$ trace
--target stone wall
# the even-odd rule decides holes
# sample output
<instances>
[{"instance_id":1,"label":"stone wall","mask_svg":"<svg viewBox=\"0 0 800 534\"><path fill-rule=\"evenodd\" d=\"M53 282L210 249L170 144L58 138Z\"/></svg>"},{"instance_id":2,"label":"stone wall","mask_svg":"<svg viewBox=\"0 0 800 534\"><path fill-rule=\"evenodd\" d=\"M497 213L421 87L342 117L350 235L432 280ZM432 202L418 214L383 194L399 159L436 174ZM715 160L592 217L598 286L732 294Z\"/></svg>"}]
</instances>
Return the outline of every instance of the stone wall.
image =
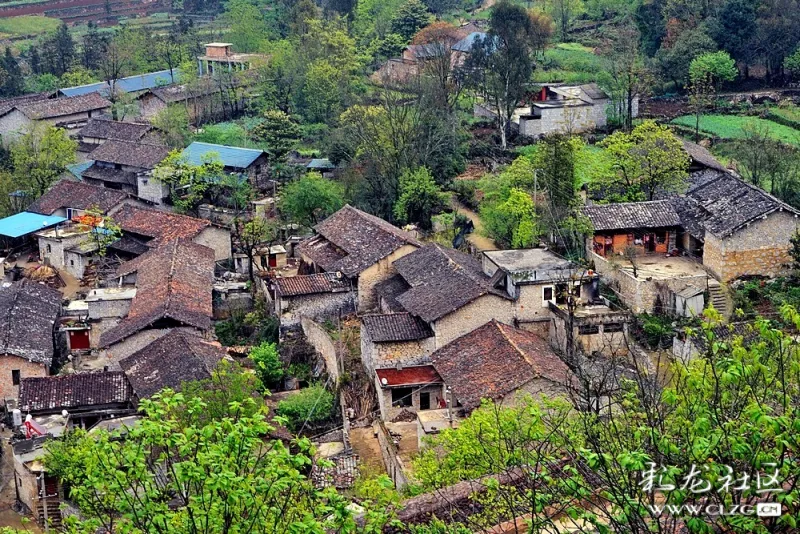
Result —
<instances>
[{"instance_id":1,"label":"stone wall","mask_svg":"<svg viewBox=\"0 0 800 534\"><path fill-rule=\"evenodd\" d=\"M127 316L132 300L130 299L116 299L112 300L91 300L87 302L88 308L88 316L90 320L95 320L109 318L122 318Z\"/></svg>"},{"instance_id":2,"label":"stone wall","mask_svg":"<svg viewBox=\"0 0 800 534\"><path fill-rule=\"evenodd\" d=\"M788 252L790 247L789 238L800 225L800 219L788 212L780 211L750 224L724 239L720 239L707 232L703 252L703 262L724 282L746 275L778 276L786 273L791 262L791 258Z\"/></svg>"},{"instance_id":3,"label":"stone wall","mask_svg":"<svg viewBox=\"0 0 800 534\"><path fill-rule=\"evenodd\" d=\"M335 343L322 326L307 317L301 317L301 325L307 340L321 356L325 362L327 371L334 383L338 383L340 375L340 367L337 348Z\"/></svg>"},{"instance_id":4,"label":"stone wall","mask_svg":"<svg viewBox=\"0 0 800 534\"><path fill-rule=\"evenodd\" d=\"M147 173L140 173L137 177L137 196L146 200L153 202L158 205L163 204L165 199L169 197L169 187L162 182L152 177L148 171Z\"/></svg>"},{"instance_id":5,"label":"stone wall","mask_svg":"<svg viewBox=\"0 0 800 534\"><path fill-rule=\"evenodd\" d=\"M79 280L83 278L85 269L89 264L92 258L88 255L84 255L80 253L72 251L65 251L65 270L74 277Z\"/></svg>"},{"instance_id":6,"label":"stone wall","mask_svg":"<svg viewBox=\"0 0 800 534\"><path fill-rule=\"evenodd\" d=\"M370 375L374 374L375 369L395 367L399 364L403 367L430 364L430 355L435 349L435 337L419 340L400 342L388 342L376 343L372 341L362 323L361 332L361 348L362 362Z\"/></svg>"},{"instance_id":7,"label":"stone wall","mask_svg":"<svg viewBox=\"0 0 800 534\"><path fill-rule=\"evenodd\" d=\"M213 225L205 228L193 239L193 242L206 246L214 250L215 256L215 261L218 261L230 258L232 254L231 249L231 241L230 230Z\"/></svg>"},{"instance_id":8,"label":"stone wall","mask_svg":"<svg viewBox=\"0 0 800 534\"><path fill-rule=\"evenodd\" d=\"M7 147L18 139L34 123L18 110L13 110L0 118L0 140L5 148Z\"/></svg>"},{"instance_id":9,"label":"stone wall","mask_svg":"<svg viewBox=\"0 0 800 534\"><path fill-rule=\"evenodd\" d=\"M541 115L537 117L529 116L520 117L520 132L523 136L536 137L553 133L573 132L573 133L592 130L596 127L593 106L565 106L554 108L540 108ZM605 113L605 106L599 108Z\"/></svg>"},{"instance_id":10,"label":"stone wall","mask_svg":"<svg viewBox=\"0 0 800 534\"><path fill-rule=\"evenodd\" d=\"M299 324L302 317L308 317L315 321L333 320L340 316L355 312L357 295L353 290L333 293L323 293L290 297L276 296L276 311L282 326L293 326Z\"/></svg>"},{"instance_id":11,"label":"stone wall","mask_svg":"<svg viewBox=\"0 0 800 534\"><path fill-rule=\"evenodd\" d=\"M469 333L493 319L508 324L513 324L514 318L514 302L492 294L487 294L476 299L470 303L436 321L431 325L434 331L437 349L443 346L457 338Z\"/></svg>"},{"instance_id":12,"label":"stone wall","mask_svg":"<svg viewBox=\"0 0 800 534\"><path fill-rule=\"evenodd\" d=\"M444 386L441 384L418 387L412 390L411 398L411 406L403 407L396 407L392 406L392 388L386 388L382 387L376 373L374 375L374 383L378 398L381 417L382 421L390 421L399 415L403 410L416 413L420 410L420 393L428 393L430 397L430 409L439 409L440 400L445 398Z\"/></svg>"},{"instance_id":13,"label":"stone wall","mask_svg":"<svg viewBox=\"0 0 800 534\"><path fill-rule=\"evenodd\" d=\"M395 484L396 489L403 489L409 482L405 464L399 456L390 434L383 421L378 421L375 426L379 444L386 469L388 474ZM406 423L409 425L416 425L416 423Z\"/></svg>"},{"instance_id":14,"label":"stone wall","mask_svg":"<svg viewBox=\"0 0 800 534\"><path fill-rule=\"evenodd\" d=\"M396 272L392 264L395 261L415 251L417 247L410 245L404 245L388 256L361 272L358 277L358 308L360 312L368 311L377 309L378 305L378 300L374 290L375 285L393 276Z\"/></svg>"},{"instance_id":15,"label":"stone wall","mask_svg":"<svg viewBox=\"0 0 800 534\"><path fill-rule=\"evenodd\" d=\"M11 355L5 354L0 356L0 400L8 398L18 399L18 385L14 385L12 379L12 370L20 370L20 378L37 377L43 377L48 375L48 368L42 363L31 362L26 359Z\"/></svg>"},{"instance_id":16,"label":"stone wall","mask_svg":"<svg viewBox=\"0 0 800 534\"><path fill-rule=\"evenodd\" d=\"M49 262L49 264L57 269L61 270L65 270L65 251L70 248L77 246L88 239L88 233L83 233L63 237L51 238L39 237L38 240L40 259L44 262ZM48 252L48 245L50 248Z\"/></svg>"}]
</instances>

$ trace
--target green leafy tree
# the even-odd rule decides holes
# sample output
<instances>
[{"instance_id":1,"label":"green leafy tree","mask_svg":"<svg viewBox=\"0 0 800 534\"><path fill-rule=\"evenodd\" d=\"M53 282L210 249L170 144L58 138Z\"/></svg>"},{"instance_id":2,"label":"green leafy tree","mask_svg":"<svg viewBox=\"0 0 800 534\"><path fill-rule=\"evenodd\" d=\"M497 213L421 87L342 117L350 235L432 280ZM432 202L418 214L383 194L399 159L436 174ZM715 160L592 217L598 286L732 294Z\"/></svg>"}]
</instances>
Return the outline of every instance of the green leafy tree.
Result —
<instances>
[{"instance_id":1,"label":"green leafy tree","mask_svg":"<svg viewBox=\"0 0 800 534\"><path fill-rule=\"evenodd\" d=\"M176 149L185 147L191 134L187 109L183 105L177 104L171 104L158 112L151 120L151 122L168 146Z\"/></svg>"},{"instance_id":2,"label":"green leafy tree","mask_svg":"<svg viewBox=\"0 0 800 534\"><path fill-rule=\"evenodd\" d=\"M346 502L333 491L316 491L301 471L310 465L310 441L296 441L297 452L292 452L279 441L266 442L263 437L273 430L261 412L250 415L252 398L231 404L231 413L219 420L208 421L205 414L206 404L199 398L186 399L183 394L165 390L151 400L142 400L140 407L143 418L134 425L123 429L125 439L120 439L120 432L72 430L64 439L49 441L45 463L49 472L58 477L70 488L68 496L81 512L80 518L66 519L73 532L94 532L98 530L169 534L215 532L231 534L237 532L323 532L327 529L342 531L353 520L345 509Z\"/></svg>"},{"instance_id":3,"label":"green leafy tree","mask_svg":"<svg viewBox=\"0 0 800 534\"><path fill-rule=\"evenodd\" d=\"M609 177L609 182L599 182L595 185L612 189L624 199L633 200L642 197L648 200L653 200L657 192L680 192L685 188L688 177L689 159L683 148L681 141L666 127L658 125L653 121L644 121L629 134L622 132L616 132L601 142L601 146L605 148L614 162L615 174Z\"/></svg>"},{"instance_id":4,"label":"green leafy tree","mask_svg":"<svg viewBox=\"0 0 800 534\"><path fill-rule=\"evenodd\" d=\"M282 190L279 205L280 210L289 220L298 222L306 226L313 226L342 207L344 203L344 192L342 186L337 182L322 177L319 173L310 172L301 178L285 185Z\"/></svg>"},{"instance_id":5,"label":"green leafy tree","mask_svg":"<svg viewBox=\"0 0 800 534\"><path fill-rule=\"evenodd\" d=\"M16 96L22 94L24 87L24 81L21 69L17 60L12 53L10 47L5 47L5 54L2 59L2 70L5 71L5 80L0 91L4 97L9 97Z\"/></svg>"},{"instance_id":6,"label":"green leafy tree","mask_svg":"<svg viewBox=\"0 0 800 534\"><path fill-rule=\"evenodd\" d=\"M529 248L535 245L540 232L538 228L535 205L530 195L526 191L516 188L512 188L504 199L491 202L486 202L481 206L480 214L486 233L500 245L512 248Z\"/></svg>"},{"instance_id":7,"label":"green leafy tree","mask_svg":"<svg viewBox=\"0 0 800 534\"><path fill-rule=\"evenodd\" d=\"M300 138L301 132L299 125L285 112L277 110L269 110L264 113L263 120L252 130L250 134L253 139L265 145L271 161L275 163L284 161L288 153L296 144Z\"/></svg>"},{"instance_id":8,"label":"green leafy tree","mask_svg":"<svg viewBox=\"0 0 800 534\"><path fill-rule=\"evenodd\" d=\"M719 90L720 86L724 83L733 81L738 74L734 60L730 56L727 52L721 51L720 52L708 53L700 55L692 60L689 67L689 78L692 83L700 79L704 79L713 86L715 90Z\"/></svg>"},{"instance_id":9,"label":"green leafy tree","mask_svg":"<svg viewBox=\"0 0 800 534\"><path fill-rule=\"evenodd\" d=\"M794 79L800 79L800 47L794 53L786 57L784 61L784 68L787 73Z\"/></svg>"},{"instance_id":10,"label":"green leafy tree","mask_svg":"<svg viewBox=\"0 0 800 534\"><path fill-rule=\"evenodd\" d=\"M66 170L66 166L76 161L77 142L68 136L66 130L41 123L35 123L29 132L18 138L11 146L11 158L14 170L14 177L21 189L29 191L36 198L42 195Z\"/></svg>"},{"instance_id":11,"label":"green leafy tree","mask_svg":"<svg viewBox=\"0 0 800 534\"><path fill-rule=\"evenodd\" d=\"M271 243L276 239L278 230L275 221L269 220L259 217L255 217L241 226L241 229L236 230L240 249L248 258L248 270L249 278L253 283L254 279L254 266L256 251L257 247L266 243ZM254 283L252 287L254 294L256 291L256 287Z\"/></svg>"},{"instance_id":12,"label":"green leafy tree","mask_svg":"<svg viewBox=\"0 0 800 534\"><path fill-rule=\"evenodd\" d=\"M242 52L258 52L266 38L270 35L270 28L261 10L257 4L248 0L230 0L225 3L225 11L223 15L223 19L230 30L226 37L234 46L235 50Z\"/></svg>"},{"instance_id":13,"label":"green leafy tree","mask_svg":"<svg viewBox=\"0 0 800 534\"><path fill-rule=\"evenodd\" d=\"M335 396L321 384L314 384L294 394L279 402L276 410L279 416L287 418L289 428L299 432L305 425L324 421L332 417L335 400Z\"/></svg>"},{"instance_id":14,"label":"green leafy tree","mask_svg":"<svg viewBox=\"0 0 800 534\"><path fill-rule=\"evenodd\" d=\"M425 4L418 0L409 0L400 7L392 21L391 26L391 31L408 41L422 28L426 26L431 20L431 16Z\"/></svg>"},{"instance_id":15,"label":"green leafy tree","mask_svg":"<svg viewBox=\"0 0 800 534\"><path fill-rule=\"evenodd\" d=\"M87 31L82 38L81 62L84 68L88 70L94 70L98 69L105 50L108 45L108 40L107 36L99 32L97 24L91 20L87 27Z\"/></svg>"},{"instance_id":16,"label":"green leafy tree","mask_svg":"<svg viewBox=\"0 0 800 534\"><path fill-rule=\"evenodd\" d=\"M428 230L432 227L431 217L440 211L446 206L448 197L436 183L428 170L424 167L413 171L408 171L400 177L400 196L394 208L394 213L397 220L402 223L415 222L423 229Z\"/></svg>"},{"instance_id":17,"label":"green leafy tree","mask_svg":"<svg viewBox=\"0 0 800 534\"><path fill-rule=\"evenodd\" d=\"M70 70L75 61L76 55L75 45L66 23L62 24L55 33L44 40L41 47L41 55L42 65L45 71L58 77L62 76L66 72Z\"/></svg>"},{"instance_id":18,"label":"green leafy tree","mask_svg":"<svg viewBox=\"0 0 800 534\"><path fill-rule=\"evenodd\" d=\"M668 47L665 41L654 57L655 63L662 77L667 80L672 81L676 89L683 87L689 82L689 67L692 59L700 55L717 50L716 44L705 30L701 27L682 31Z\"/></svg>"},{"instance_id":19,"label":"green leafy tree","mask_svg":"<svg viewBox=\"0 0 800 534\"><path fill-rule=\"evenodd\" d=\"M82 67L75 67L61 76L61 82L64 87L71 87L89 84L96 82L98 80L88 70Z\"/></svg>"},{"instance_id":20,"label":"green leafy tree","mask_svg":"<svg viewBox=\"0 0 800 534\"><path fill-rule=\"evenodd\" d=\"M285 368L280 359L277 347L275 343L265 342L251 350L249 357L254 363L258 377L264 386L270 389L280 386L281 381L285 375Z\"/></svg>"},{"instance_id":21,"label":"green leafy tree","mask_svg":"<svg viewBox=\"0 0 800 534\"><path fill-rule=\"evenodd\" d=\"M95 206L85 211L85 213L78 217L78 223L89 227L89 232L86 238L85 242L94 249L94 255L100 258L106 257L109 246L118 240L122 237L122 229L111 216L105 214Z\"/></svg>"},{"instance_id":22,"label":"green leafy tree","mask_svg":"<svg viewBox=\"0 0 800 534\"><path fill-rule=\"evenodd\" d=\"M547 4L550 15L556 23L561 41L566 42L569 38L569 31L573 22L585 9L583 0L548 0Z\"/></svg>"},{"instance_id":23,"label":"green leafy tree","mask_svg":"<svg viewBox=\"0 0 800 534\"><path fill-rule=\"evenodd\" d=\"M152 171L153 178L169 187L172 202L177 212L186 213L196 213L197 208L204 198L209 187L220 179L223 173L223 166L216 153L210 153L204 156L202 162L198 165L192 163L177 150L174 150L161 162Z\"/></svg>"}]
</instances>

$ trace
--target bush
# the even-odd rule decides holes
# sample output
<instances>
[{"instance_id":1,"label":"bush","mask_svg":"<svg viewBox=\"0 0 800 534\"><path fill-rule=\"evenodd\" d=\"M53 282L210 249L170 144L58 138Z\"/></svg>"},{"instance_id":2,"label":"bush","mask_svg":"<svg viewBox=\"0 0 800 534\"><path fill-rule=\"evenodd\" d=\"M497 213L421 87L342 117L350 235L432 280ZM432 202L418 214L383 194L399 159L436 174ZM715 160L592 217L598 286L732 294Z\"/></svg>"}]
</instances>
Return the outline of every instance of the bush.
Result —
<instances>
[{"instance_id":1,"label":"bush","mask_svg":"<svg viewBox=\"0 0 800 534\"><path fill-rule=\"evenodd\" d=\"M305 422L313 423L324 421L330 418L333 412L334 404L334 395L318 383L302 390L298 393L290 396L278 403L277 410L278 415L287 418L289 428L294 431L299 431Z\"/></svg>"},{"instance_id":2,"label":"bush","mask_svg":"<svg viewBox=\"0 0 800 534\"><path fill-rule=\"evenodd\" d=\"M283 364L280 360L279 354L275 343L264 342L252 350L248 357L254 362L257 375L263 384L270 389L274 389L280 385L280 381L284 377L285 371Z\"/></svg>"},{"instance_id":3,"label":"bush","mask_svg":"<svg viewBox=\"0 0 800 534\"><path fill-rule=\"evenodd\" d=\"M268 315L257 307L256 311L245 314L236 311L230 319L217 322L214 327L216 336L220 343L225 346L246 345L257 345L264 342L278 342L278 318Z\"/></svg>"},{"instance_id":4,"label":"bush","mask_svg":"<svg viewBox=\"0 0 800 534\"><path fill-rule=\"evenodd\" d=\"M476 198L476 191L477 187L475 182L470 180L455 180L452 185L452 189L455 194L458 201L471 210L477 210L478 206L478 202Z\"/></svg>"}]
</instances>

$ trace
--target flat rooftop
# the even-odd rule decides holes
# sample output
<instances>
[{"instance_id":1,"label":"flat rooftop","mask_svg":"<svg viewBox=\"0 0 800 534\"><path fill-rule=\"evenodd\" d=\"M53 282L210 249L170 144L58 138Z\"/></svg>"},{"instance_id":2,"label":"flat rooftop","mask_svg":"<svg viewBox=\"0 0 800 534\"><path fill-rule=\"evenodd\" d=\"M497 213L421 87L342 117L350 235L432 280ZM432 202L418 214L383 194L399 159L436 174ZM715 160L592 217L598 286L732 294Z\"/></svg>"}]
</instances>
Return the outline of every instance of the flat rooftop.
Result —
<instances>
[{"instance_id":1,"label":"flat rooftop","mask_svg":"<svg viewBox=\"0 0 800 534\"><path fill-rule=\"evenodd\" d=\"M636 260L638 278L643 280L649 278L661 280L685 277L695 277L710 276L700 263L687 257L667 257L662 254L640 255ZM609 258L600 258L617 264L621 270L633 276L633 270L631 262L619 256L614 256Z\"/></svg>"},{"instance_id":2,"label":"flat rooftop","mask_svg":"<svg viewBox=\"0 0 800 534\"><path fill-rule=\"evenodd\" d=\"M499 267L507 271L534 270L560 268L570 267L571 263L567 260L556 255L547 249L539 248L532 249L508 250L503 250L485 251L484 254L494 263Z\"/></svg>"},{"instance_id":3,"label":"flat rooftop","mask_svg":"<svg viewBox=\"0 0 800 534\"><path fill-rule=\"evenodd\" d=\"M92 289L87 295L84 300L88 302L115 300L130 300L135 297L137 290L135 287L119 287L117 288L102 288Z\"/></svg>"},{"instance_id":4,"label":"flat rooftop","mask_svg":"<svg viewBox=\"0 0 800 534\"><path fill-rule=\"evenodd\" d=\"M430 435L435 434L444 429L449 428L457 428L463 418L456 413L460 411L453 408L453 419L451 423L447 409L438 409L436 410L426 410L417 412L418 421L426 435Z\"/></svg>"},{"instance_id":5,"label":"flat rooftop","mask_svg":"<svg viewBox=\"0 0 800 534\"><path fill-rule=\"evenodd\" d=\"M58 228L52 228L45 231L39 232L35 236L52 239L58 239L72 237L90 233L90 228L80 225L72 225Z\"/></svg>"}]
</instances>

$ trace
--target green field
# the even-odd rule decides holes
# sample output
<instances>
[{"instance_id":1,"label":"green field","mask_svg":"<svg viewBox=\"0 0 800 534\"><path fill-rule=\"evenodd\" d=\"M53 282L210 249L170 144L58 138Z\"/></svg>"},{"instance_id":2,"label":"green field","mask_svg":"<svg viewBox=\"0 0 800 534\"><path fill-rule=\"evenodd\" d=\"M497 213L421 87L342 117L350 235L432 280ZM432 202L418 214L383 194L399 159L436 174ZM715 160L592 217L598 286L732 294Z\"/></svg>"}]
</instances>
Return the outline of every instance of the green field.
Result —
<instances>
[{"instance_id":1,"label":"green field","mask_svg":"<svg viewBox=\"0 0 800 534\"><path fill-rule=\"evenodd\" d=\"M49 32L54 31L59 27L60 23L59 19L50 18L42 16L24 16L5 18L0 18L0 38L11 39L27 36L37 35Z\"/></svg>"},{"instance_id":2,"label":"green field","mask_svg":"<svg viewBox=\"0 0 800 534\"><path fill-rule=\"evenodd\" d=\"M775 107L769 107L769 113L780 117L790 121L800 122L800 107L793 105L783 105Z\"/></svg>"},{"instance_id":3,"label":"green field","mask_svg":"<svg viewBox=\"0 0 800 534\"><path fill-rule=\"evenodd\" d=\"M578 43L561 43L546 50L540 67L536 69L533 76L535 81L540 82L588 83L596 81L599 74L603 69L603 59L596 55L591 48L582 45Z\"/></svg>"},{"instance_id":4,"label":"green field","mask_svg":"<svg viewBox=\"0 0 800 534\"><path fill-rule=\"evenodd\" d=\"M749 124L755 124L767 130L773 138L790 143L800 145L800 131L768 120L755 117L746 117L726 115L703 115L700 122L700 131L724 139L740 139L745 137L742 128ZM686 115L673 119L673 123L693 130L695 126L695 115Z\"/></svg>"}]
</instances>

